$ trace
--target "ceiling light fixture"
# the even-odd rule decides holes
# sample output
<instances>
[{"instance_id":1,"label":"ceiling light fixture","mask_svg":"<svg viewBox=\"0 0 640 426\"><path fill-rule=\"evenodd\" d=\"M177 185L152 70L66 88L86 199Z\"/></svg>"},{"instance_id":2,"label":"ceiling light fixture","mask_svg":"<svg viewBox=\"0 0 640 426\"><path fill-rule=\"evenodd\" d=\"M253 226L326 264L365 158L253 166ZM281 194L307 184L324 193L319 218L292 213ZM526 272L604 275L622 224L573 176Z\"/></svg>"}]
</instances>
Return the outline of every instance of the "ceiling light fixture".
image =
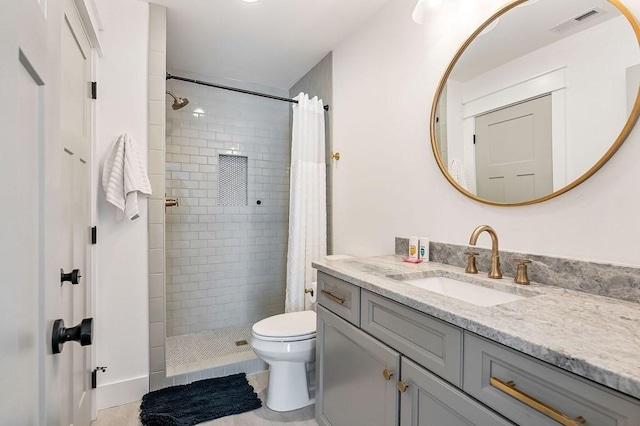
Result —
<instances>
[{"instance_id":1,"label":"ceiling light fixture","mask_svg":"<svg viewBox=\"0 0 640 426\"><path fill-rule=\"evenodd\" d=\"M426 21L426 17L429 9L434 9L440 6L443 0L418 0L418 1L414 9L412 14L412 18L416 23L420 24L424 24Z\"/></svg>"},{"instance_id":2,"label":"ceiling light fixture","mask_svg":"<svg viewBox=\"0 0 640 426\"><path fill-rule=\"evenodd\" d=\"M259 1L257 0L241 0L248 3L253 3Z\"/></svg>"}]
</instances>

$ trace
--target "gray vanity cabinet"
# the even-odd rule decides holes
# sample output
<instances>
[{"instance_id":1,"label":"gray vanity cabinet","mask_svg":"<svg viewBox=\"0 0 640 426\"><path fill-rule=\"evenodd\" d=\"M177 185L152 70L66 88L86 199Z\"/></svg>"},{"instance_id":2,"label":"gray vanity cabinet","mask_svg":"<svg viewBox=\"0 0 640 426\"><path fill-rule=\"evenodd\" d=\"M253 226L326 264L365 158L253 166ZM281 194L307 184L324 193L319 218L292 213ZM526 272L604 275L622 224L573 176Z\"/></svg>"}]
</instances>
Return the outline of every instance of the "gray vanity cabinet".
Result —
<instances>
[{"instance_id":1,"label":"gray vanity cabinet","mask_svg":"<svg viewBox=\"0 0 640 426\"><path fill-rule=\"evenodd\" d=\"M537 426L554 426L560 423L574 425L583 424L587 426L640 426L640 401L626 396L505 347L469 333L465 333L464 344L464 391L518 424Z\"/></svg>"},{"instance_id":2,"label":"gray vanity cabinet","mask_svg":"<svg viewBox=\"0 0 640 426\"><path fill-rule=\"evenodd\" d=\"M318 304L323 306L332 312L350 322L356 326L359 326L360 316L360 288L354 285L318 271L317 278L317 288L318 294L317 298Z\"/></svg>"},{"instance_id":3,"label":"gray vanity cabinet","mask_svg":"<svg viewBox=\"0 0 640 426\"><path fill-rule=\"evenodd\" d=\"M361 291L361 318L360 323L363 330L410 358L427 369L458 387L462 387L462 349L463 335L461 329L365 290Z\"/></svg>"},{"instance_id":4,"label":"gray vanity cabinet","mask_svg":"<svg viewBox=\"0 0 640 426\"><path fill-rule=\"evenodd\" d=\"M400 426L467 426L471 425L482 426L513 426L513 424L471 399L462 392L403 356L401 368L401 383L408 386L401 394L400 408L401 406Z\"/></svg>"},{"instance_id":5,"label":"gray vanity cabinet","mask_svg":"<svg viewBox=\"0 0 640 426\"><path fill-rule=\"evenodd\" d=\"M316 368L317 372L316 419L320 425L331 426L393 426L398 424L398 394L396 386L400 360L400 354L374 339L321 306L318 306L317 347Z\"/></svg>"},{"instance_id":6,"label":"gray vanity cabinet","mask_svg":"<svg viewBox=\"0 0 640 426\"><path fill-rule=\"evenodd\" d=\"M550 426L559 424L577 426L640 426L640 401L478 336L421 312L325 274L318 273L319 288L326 291L319 296L316 361L317 384L316 419L323 426L451 426L464 425L487 426Z\"/></svg>"}]
</instances>

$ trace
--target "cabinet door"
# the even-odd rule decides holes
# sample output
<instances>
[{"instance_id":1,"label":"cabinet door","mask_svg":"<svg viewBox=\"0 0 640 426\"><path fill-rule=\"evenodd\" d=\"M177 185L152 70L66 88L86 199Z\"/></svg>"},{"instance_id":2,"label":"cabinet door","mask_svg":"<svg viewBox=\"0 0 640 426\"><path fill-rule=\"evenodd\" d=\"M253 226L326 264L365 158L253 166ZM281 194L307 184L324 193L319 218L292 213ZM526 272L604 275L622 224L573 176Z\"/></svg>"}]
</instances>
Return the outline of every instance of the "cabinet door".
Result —
<instances>
[{"instance_id":1,"label":"cabinet door","mask_svg":"<svg viewBox=\"0 0 640 426\"><path fill-rule=\"evenodd\" d=\"M554 418L566 417L568 424L579 424L579 418L583 418L586 426L640 426L640 401L581 378L494 342L466 332L464 339L464 391L518 424L537 426L555 426L559 424Z\"/></svg>"},{"instance_id":2,"label":"cabinet door","mask_svg":"<svg viewBox=\"0 0 640 426\"><path fill-rule=\"evenodd\" d=\"M399 354L356 328L321 306L318 306L317 344L316 367L317 374L316 419L320 425L343 426L392 426L398 424L398 393L396 389L400 358ZM394 375L388 379L384 376L385 370Z\"/></svg>"},{"instance_id":3,"label":"cabinet door","mask_svg":"<svg viewBox=\"0 0 640 426\"><path fill-rule=\"evenodd\" d=\"M405 391L400 393L400 403L401 407L400 426L468 426L472 425L483 426L512 426L513 424L487 408L470 398L460 391L411 361L403 357L401 366L402 372L401 379L402 383L408 385Z\"/></svg>"}]
</instances>

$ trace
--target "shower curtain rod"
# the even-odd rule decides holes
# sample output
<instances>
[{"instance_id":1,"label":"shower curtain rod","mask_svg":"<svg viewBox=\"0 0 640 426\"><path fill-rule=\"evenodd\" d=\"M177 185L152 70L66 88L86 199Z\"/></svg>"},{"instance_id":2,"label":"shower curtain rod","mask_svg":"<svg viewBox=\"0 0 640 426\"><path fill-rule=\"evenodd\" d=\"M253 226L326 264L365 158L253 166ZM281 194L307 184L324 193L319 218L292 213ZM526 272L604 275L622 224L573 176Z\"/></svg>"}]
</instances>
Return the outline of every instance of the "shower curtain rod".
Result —
<instances>
[{"instance_id":1,"label":"shower curtain rod","mask_svg":"<svg viewBox=\"0 0 640 426\"><path fill-rule=\"evenodd\" d=\"M283 101L297 104L299 102L297 100L288 98L251 91L222 85L215 84L203 81L176 76L175 76L167 72L166 76L166 80L173 79L181 81L193 83L210 87L212 87L251 95L263 97L271 99ZM329 105L324 105L324 108L327 112L329 109Z\"/></svg>"}]
</instances>

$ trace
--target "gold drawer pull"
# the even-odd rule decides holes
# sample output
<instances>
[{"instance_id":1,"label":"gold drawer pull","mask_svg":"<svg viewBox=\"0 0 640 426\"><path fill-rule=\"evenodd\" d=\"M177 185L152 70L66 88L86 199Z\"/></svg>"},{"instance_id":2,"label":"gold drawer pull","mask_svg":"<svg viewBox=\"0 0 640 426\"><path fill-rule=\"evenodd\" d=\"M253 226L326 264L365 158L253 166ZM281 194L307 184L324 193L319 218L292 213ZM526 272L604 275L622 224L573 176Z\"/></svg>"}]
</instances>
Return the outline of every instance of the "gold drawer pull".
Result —
<instances>
[{"instance_id":1,"label":"gold drawer pull","mask_svg":"<svg viewBox=\"0 0 640 426\"><path fill-rule=\"evenodd\" d=\"M520 390L516 389L516 384L512 381L506 382L491 376L490 381L490 385L514 398L565 426L577 426L585 424L586 420L581 416L574 419L566 415L533 397L528 395Z\"/></svg>"},{"instance_id":2,"label":"gold drawer pull","mask_svg":"<svg viewBox=\"0 0 640 426\"><path fill-rule=\"evenodd\" d=\"M397 384L397 386L398 390L402 393L406 392L409 386L410 385L402 381L399 381Z\"/></svg>"},{"instance_id":3,"label":"gold drawer pull","mask_svg":"<svg viewBox=\"0 0 640 426\"><path fill-rule=\"evenodd\" d=\"M393 372L387 369L386 368L383 372L383 376L386 381L392 380L391 379L394 374Z\"/></svg>"},{"instance_id":4,"label":"gold drawer pull","mask_svg":"<svg viewBox=\"0 0 640 426\"><path fill-rule=\"evenodd\" d=\"M323 294L330 299L338 303L343 304L346 300L345 298L341 298L336 296L330 292L329 292L325 290L321 290L322 295Z\"/></svg>"}]
</instances>

